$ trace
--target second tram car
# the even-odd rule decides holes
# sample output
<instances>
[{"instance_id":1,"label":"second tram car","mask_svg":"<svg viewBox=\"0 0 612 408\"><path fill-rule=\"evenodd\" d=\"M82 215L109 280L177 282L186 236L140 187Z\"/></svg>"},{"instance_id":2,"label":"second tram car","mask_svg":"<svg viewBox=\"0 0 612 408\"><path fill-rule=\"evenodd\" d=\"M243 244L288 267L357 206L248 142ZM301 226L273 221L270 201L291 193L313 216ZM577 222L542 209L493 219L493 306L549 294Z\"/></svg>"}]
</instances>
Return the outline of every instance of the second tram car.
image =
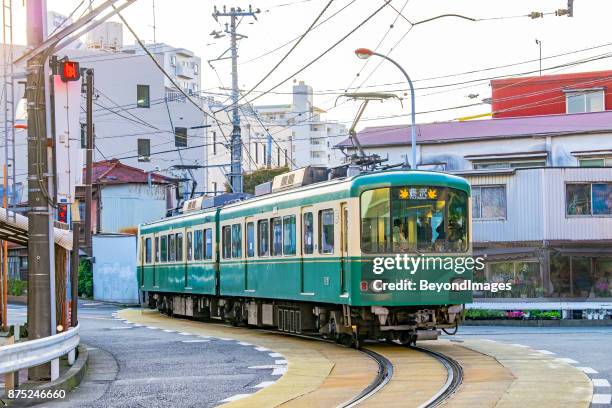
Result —
<instances>
[{"instance_id":1,"label":"second tram car","mask_svg":"<svg viewBox=\"0 0 612 408\"><path fill-rule=\"evenodd\" d=\"M419 282L443 283L472 278L470 269L459 274L442 266L442 262L410 264L401 257L405 254L414 259L455 259L470 256L470 188L466 179L443 173L401 170L370 173L293 188L286 182L288 189L224 206L187 213L140 226L138 280L144 303L168 313L199 318L225 319L237 324L277 328L282 331L316 333L356 346L363 339L384 339L413 343L419 338L436 338L439 328L452 328L458 324L464 304L472 301L470 290L419 290ZM406 287L409 281L414 282L412 291Z\"/></svg>"}]
</instances>

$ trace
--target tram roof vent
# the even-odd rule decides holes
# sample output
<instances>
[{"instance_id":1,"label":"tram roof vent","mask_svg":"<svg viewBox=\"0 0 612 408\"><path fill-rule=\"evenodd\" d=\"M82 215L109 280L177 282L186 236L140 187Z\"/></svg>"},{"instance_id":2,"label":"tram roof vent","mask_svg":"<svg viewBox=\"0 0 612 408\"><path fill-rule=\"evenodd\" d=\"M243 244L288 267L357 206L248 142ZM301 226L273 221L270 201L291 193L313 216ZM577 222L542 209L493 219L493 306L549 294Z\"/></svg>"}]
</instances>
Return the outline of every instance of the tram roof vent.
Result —
<instances>
[{"instance_id":1,"label":"tram roof vent","mask_svg":"<svg viewBox=\"0 0 612 408\"><path fill-rule=\"evenodd\" d=\"M201 196L193 199L185 200L183 204L182 211L184 213L186 213L194 211L200 210L204 207L202 205L205 198L205 197Z\"/></svg>"},{"instance_id":2,"label":"tram roof vent","mask_svg":"<svg viewBox=\"0 0 612 408\"><path fill-rule=\"evenodd\" d=\"M272 192L282 191L319 182L324 181L328 179L328 169L324 167L308 166L286 173L274 177L272 184Z\"/></svg>"}]
</instances>

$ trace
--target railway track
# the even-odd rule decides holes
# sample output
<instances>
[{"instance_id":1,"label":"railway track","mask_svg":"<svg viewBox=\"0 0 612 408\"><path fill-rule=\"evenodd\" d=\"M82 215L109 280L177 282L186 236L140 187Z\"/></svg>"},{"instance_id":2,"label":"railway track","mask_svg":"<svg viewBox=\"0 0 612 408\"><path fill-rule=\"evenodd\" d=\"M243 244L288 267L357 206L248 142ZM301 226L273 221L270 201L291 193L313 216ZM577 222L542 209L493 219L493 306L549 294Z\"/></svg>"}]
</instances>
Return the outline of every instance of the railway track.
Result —
<instances>
[{"instance_id":1,"label":"railway track","mask_svg":"<svg viewBox=\"0 0 612 408\"><path fill-rule=\"evenodd\" d=\"M340 405L339 408L348 408L357 406L359 404L375 394L389 382L393 375L393 366L392 362L380 354L368 349L360 349L360 351L368 355L378 363L378 373L373 382L361 392L349 401Z\"/></svg>"},{"instance_id":2,"label":"railway track","mask_svg":"<svg viewBox=\"0 0 612 408\"><path fill-rule=\"evenodd\" d=\"M421 347L413 347L413 348L431 356L439 361L447 370L447 380L437 393L419 407L420 408L433 408L439 406L451 397L454 392L459 388L463 379L463 370L459 363L455 360L443 354Z\"/></svg>"}]
</instances>

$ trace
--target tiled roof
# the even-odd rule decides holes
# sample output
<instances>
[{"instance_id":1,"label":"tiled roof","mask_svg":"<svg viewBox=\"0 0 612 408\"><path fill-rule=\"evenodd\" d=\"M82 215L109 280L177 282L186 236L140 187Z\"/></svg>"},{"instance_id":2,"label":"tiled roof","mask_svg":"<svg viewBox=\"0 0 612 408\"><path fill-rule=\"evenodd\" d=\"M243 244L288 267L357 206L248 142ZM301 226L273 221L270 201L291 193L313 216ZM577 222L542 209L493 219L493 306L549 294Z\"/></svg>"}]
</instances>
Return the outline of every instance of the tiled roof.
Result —
<instances>
[{"instance_id":1,"label":"tiled roof","mask_svg":"<svg viewBox=\"0 0 612 408\"><path fill-rule=\"evenodd\" d=\"M118 159L95 162L93 165L93 184L116 184L139 183L148 183L148 174L144 170L121 163ZM155 173L150 173L152 183L165 184L172 183L174 179ZM85 168L83 172L85 179Z\"/></svg>"},{"instance_id":2,"label":"tiled roof","mask_svg":"<svg viewBox=\"0 0 612 408\"><path fill-rule=\"evenodd\" d=\"M466 140L481 139L512 138L528 136L553 136L567 134L594 133L612 132L612 111L603 112L553 115L494 119L483 120L443 122L422 124L417 124L417 144L447 143ZM411 125L368 127L358 133L359 142L365 146L410 145L411 131ZM337 147L347 147L352 146L350 139L346 139L337 145Z\"/></svg>"}]
</instances>

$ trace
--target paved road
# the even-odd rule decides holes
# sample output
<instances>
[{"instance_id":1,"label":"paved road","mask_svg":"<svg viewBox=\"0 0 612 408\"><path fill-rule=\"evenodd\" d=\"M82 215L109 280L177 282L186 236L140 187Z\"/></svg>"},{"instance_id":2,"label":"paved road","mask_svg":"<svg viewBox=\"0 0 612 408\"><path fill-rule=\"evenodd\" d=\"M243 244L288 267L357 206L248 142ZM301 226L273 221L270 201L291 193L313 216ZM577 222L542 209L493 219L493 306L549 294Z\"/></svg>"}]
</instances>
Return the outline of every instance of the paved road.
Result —
<instances>
[{"instance_id":1,"label":"paved road","mask_svg":"<svg viewBox=\"0 0 612 408\"><path fill-rule=\"evenodd\" d=\"M240 394L249 394L276 380L280 377L272 375L272 368L262 369L248 368L259 366L274 366L276 358L263 351L258 351L252 346L241 345L234 341L211 339L127 324L112 317L118 307L96 302L81 302L79 317L82 328L81 339L90 349L90 368L81 386L62 403L44 404L45 407L202 407L218 405L219 401ZM26 312L25 306L11 305L9 313L12 321L24 321Z\"/></svg>"},{"instance_id":2,"label":"paved road","mask_svg":"<svg viewBox=\"0 0 612 408\"><path fill-rule=\"evenodd\" d=\"M612 366L612 327L554 328L519 327L483 326L462 326L455 338L473 338L488 339L506 343L524 345L544 352L554 357L572 359L567 361L578 367L583 367L588 376L593 379L595 396L592 404L592 408L612 408L611 400ZM599 400L603 403L595 403Z\"/></svg>"}]
</instances>

